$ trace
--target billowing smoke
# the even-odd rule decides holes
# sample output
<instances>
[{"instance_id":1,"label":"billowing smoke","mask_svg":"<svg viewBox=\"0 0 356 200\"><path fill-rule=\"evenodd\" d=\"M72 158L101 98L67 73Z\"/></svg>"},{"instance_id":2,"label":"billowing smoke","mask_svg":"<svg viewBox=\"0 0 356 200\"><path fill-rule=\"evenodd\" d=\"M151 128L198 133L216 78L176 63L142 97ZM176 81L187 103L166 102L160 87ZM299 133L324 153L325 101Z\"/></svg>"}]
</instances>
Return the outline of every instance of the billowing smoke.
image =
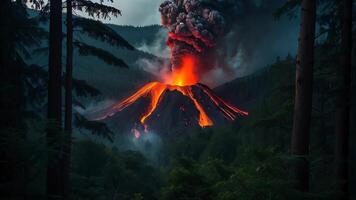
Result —
<instances>
[{"instance_id":1,"label":"billowing smoke","mask_svg":"<svg viewBox=\"0 0 356 200\"><path fill-rule=\"evenodd\" d=\"M223 34L225 25L225 20L222 14L218 11L210 4L205 3L200 0L166 0L161 5L159 9L161 13L161 19L162 25L168 28L169 32L169 37L167 43L171 49L171 61L173 69L179 66L183 55L193 55L199 58L199 60L205 60L201 58L208 54L208 50L216 45L219 37Z\"/></svg>"},{"instance_id":2,"label":"billowing smoke","mask_svg":"<svg viewBox=\"0 0 356 200\"><path fill-rule=\"evenodd\" d=\"M298 25L296 20L290 20L286 17L277 20L272 14L285 3L285 0L272 0L268 1L258 0L166 0L161 5L159 9L161 13L162 23L169 31L169 38L167 42L171 48L173 68L179 66L181 56L185 54L192 54L198 56L200 63L199 69L200 81L212 87L233 79L240 76L244 76L253 72L274 62L278 56L285 57L289 53L294 54L296 50Z\"/></svg>"}]
</instances>

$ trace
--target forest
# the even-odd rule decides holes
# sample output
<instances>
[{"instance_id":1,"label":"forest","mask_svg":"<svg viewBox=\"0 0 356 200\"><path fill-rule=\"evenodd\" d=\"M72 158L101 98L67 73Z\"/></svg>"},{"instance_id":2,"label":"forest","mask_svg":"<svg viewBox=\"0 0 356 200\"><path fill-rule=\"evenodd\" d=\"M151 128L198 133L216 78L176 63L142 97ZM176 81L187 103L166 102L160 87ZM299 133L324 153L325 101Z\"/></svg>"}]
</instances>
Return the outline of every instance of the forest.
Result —
<instances>
[{"instance_id":1,"label":"forest","mask_svg":"<svg viewBox=\"0 0 356 200\"><path fill-rule=\"evenodd\" d=\"M198 2L210 9L215 8L223 13L230 31L215 48L219 50L215 60L229 66L231 59L248 59L247 65L253 65L240 76L219 75L216 84L209 85L212 78L202 78L211 88L197 82L192 85L171 84L158 97L155 110L153 102L148 107L151 112L144 111L148 94L152 95L152 102L156 91L146 92L146 97L126 105L113 103L126 98L157 80L157 71L141 66L149 64L174 66L173 59L164 56L174 56L174 51L165 55L164 51L177 50L172 46L186 41L171 32L169 21L147 26L116 25L103 22L125 14L125 10L110 4L118 0L0 0L0 113L0 200L196 200L356 200L356 55L355 0L273 0L269 1L231 0L188 0L183 2ZM283 54L274 56L252 53L272 44ZM229 56L224 52L232 49L243 49L251 53L243 57ZM163 4L155 11L165 15L165 8L180 0L162 0ZM201 124L203 111L198 101L209 108L206 114L209 126ZM278 42L287 30L296 35L297 39ZM267 17L273 21L283 21L283 28L276 25L267 26ZM296 52L285 50L289 46L296 46ZM213 104L227 107L213 110ZM99 119L92 117L105 112L104 117ZM145 112L149 129L143 122ZM236 104L240 110L232 106L226 102ZM226 116L234 120L225 122ZM234 12L235 7L242 12ZM235 74L227 69L226 73Z\"/></svg>"}]
</instances>

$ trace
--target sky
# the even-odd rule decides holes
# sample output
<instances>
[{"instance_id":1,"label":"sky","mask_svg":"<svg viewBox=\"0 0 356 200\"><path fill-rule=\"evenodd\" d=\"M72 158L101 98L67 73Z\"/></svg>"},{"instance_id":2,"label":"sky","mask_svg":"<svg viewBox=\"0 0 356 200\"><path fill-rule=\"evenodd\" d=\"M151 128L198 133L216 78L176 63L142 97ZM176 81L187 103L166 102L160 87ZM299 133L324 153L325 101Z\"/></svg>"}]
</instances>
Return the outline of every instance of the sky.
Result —
<instances>
[{"instance_id":1,"label":"sky","mask_svg":"<svg viewBox=\"0 0 356 200\"><path fill-rule=\"evenodd\" d=\"M267 9L265 13L263 13L256 17L249 15L247 19L252 25L247 26L242 23L243 27L247 28L245 32L250 35L243 34L240 42L252 48L249 53L251 57L242 62L243 59L236 58L229 62L236 72L241 76L252 73L256 70L269 64L275 62L277 55L283 58L289 54L295 55L296 52L297 30L298 25L296 20L289 20L285 17L275 21L271 12ZM109 21L103 21L107 23L122 25L145 26L155 24L160 24L160 13L158 9L160 5L164 0L116 0L112 3L106 3L110 0L105 1L105 3L121 10L123 15L116 18L114 17ZM157 55L157 53L152 52L153 48L165 53L160 47L155 44L164 44L162 35L157 35L157 42L155 42L145 50ZM261 4L262 0L251 0L257 5ZM278 0L273 0L274 4L278 4ZM237 74L233 74L231 78L235 78ZM279 0L281 5L284 0ZM94 0L92 1L100 2L100 0ZM257 18L262 16L264 19ZM239 43L239 41L234 41L235 43Z\"/></svg>"},{"instance_id":2,"label":"sky","mask_svg":"<svg viewBox=\"0 0 356 200\"><path fill-rule=\"evenodd\" d=\"M104 0L104 4L117 8L122 11L122 16L113 17L109 20L100 20L106 23L122 25L145 26L155 24L160 24L160 14L158 10L160 4L165 0L113 0L113 3L110 3L110 0ZM75 11L75 14L80 16L87 17L89 16L82 12ZM94 2L100 2L100 0L91 0ZM28 6L31 7L32 3L27 3ZM49 0L44 0L45 4ZM62 11L65 12L65 9Z\"/></svg>"},{"instance_id":3,"label":"sky","mask_svg":"<svg viewBox=\"0 0 356 200\"><path fill-rule=\"evenodd\" d=\"M241 27L245 27L239 35L239 39L235 41L230 45L237 45L237 43L242 43L250 47L249 53L250 57L243 62L243 59L238 57L232 59L229 63L240 76L242 76L253 72L257 69L274 62L277 56L284 58L287 54L295 55L297 46L298 21L294 20L290 21L285 17L279 20L274 20L273 14L266 10L266 13L260 13L259 16L249 14L245 20L249 22L241 23ZM121 10L123 16L113 17L109 20L105 20L102 22L107 23L121 25L144 26L155 24L160 24L160 13L158 9L160 5L164 0L113 0L113 4L108 0L104 0L104 4L112 6ZM137 48L160 56L169 55L169 52L165 51L157 44L164 44L165 37L160 34L157 34L156 42L154 42L149 46L142 46ZM75 14L84 17L89 17L88 15L82 12L75 11ZM258 6L263 0L251 0ZM95 2L99 2L102 0L91 0ZM235 74L232 74L232 78L235 78ZM284 0L278 0L283 3ZM279 2L276 0L272 1L275 2Z\"/></svg>"},{"instance_id":4,"label":"sky","mask_svg":"<svg viewBox=\"0 0 356 200\"><path fill-rule=\"evenodd\" d=\"M160 24L160 14L158 10L159 6L164 0L114 0L114 4L105 3L121 10L122 16L112 18L110 21L106 21L104 22L121 25L146 26L144 25ZM99 0L94 0L97 2Z\"/></svg>"}]
</instances>

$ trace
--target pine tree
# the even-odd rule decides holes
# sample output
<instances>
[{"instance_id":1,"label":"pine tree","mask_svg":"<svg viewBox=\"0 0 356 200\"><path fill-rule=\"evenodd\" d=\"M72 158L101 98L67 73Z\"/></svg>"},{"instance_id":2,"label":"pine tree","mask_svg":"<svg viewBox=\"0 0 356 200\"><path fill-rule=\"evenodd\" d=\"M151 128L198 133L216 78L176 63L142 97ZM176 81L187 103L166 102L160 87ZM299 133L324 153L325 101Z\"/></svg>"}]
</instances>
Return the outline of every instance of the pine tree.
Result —
<instances>
[{"instance_id":1,"label":"pine tree","mask_svg":"<svg viewBox=\"0 0 356 200\"><path fill-rule=\"evenodd\" d=\"M62 56L62 0L50 0L50 17L49 50L49 60L48 71L49 75L48 84L48 121L50 122L48 126L47 141L49 148L54 149L54 152L49 152L47 167L47 189L46 193L48 199L62 199L63 189L63 166L62 168L63 157L62 152L63 150L61 138L62 126L62 94L61 90L62 74L62 64L61 60Z\"/></svg>"},{"instance_id":2,"label":"pine tree","mask_svg":"<svg viewBox=\"0 0 356 200\"><path fill-rule=\"evenodd\" d=\"M64 183L63 181L64 190L63 195L65 199L69 199L70 186L69 177L70 167L72 120L73 113L72 108L72 86L73 82L72 78L73 64L73 46L77 47L81 55L93 55L112 65L122 67L128 67L126 63L109 52L89 45L82 42L73 40L73 27L77 25L84 31L91 36L107 41L113 42L114 45L127 48L133 50L134 48L125 40L114 31L98 21L94 22L93 20L76 18L77 23L73 23L73 19L72 8L86 12L89 16L106 19L112 15L116 16L121 15L121 11L113 7L107 6L101 3L95 3L85 0L67 0L66 7L67 5L67 16L66 20L67 34L67 44L66 67L65 92L65 123L66 141L64 147L64 158L63 163ZM90 122L81 116L77 116L76 119L78 125L83 124L92 129L93 133L98 132L106 132L111 135L111 131L107 128L105 124L98 122ZM110 135L108 138L111 139Z\"/></svg>"},{"instance_id":3,"label":"pine tree","mask_svg":"<svg viewBox=\"0 0 356 200\"><path fill-rule=\"evenodd\" d=\"M336 108L336 115L335 117L336 121L335 128L336 142L335 149L336 171L337 179L339 187L337 188L340 190L341 194L339 198L341 200L346 200L349 198L348 185L348 161L349 141L348 141L350 130L350 117L351 95L351 64L352 34L352 0L343 0L343 16L341 22L342 26L341 35L341 55L340 66L338 66L339 84L340 84L338 93L337 97Z\"/></svg>"},{"instance_id":4,"label":"pine tree","mask_svg":"<svg viewBox=\"0 0 356 200\"><path fill-rule=\"evenodd\" d=\"M27 127L25 121L26 105L29 101L28 97L24 95L26 90L26 81L24 77L29 67L24 60L30 56L29 48L39 46L40 40L45 38L46 33L43 29L39 28L36 20L29 18L25 5L26 1L19 1L5 0L0 2L0 23L3 28L0 32L0 113L0 182L0 200L9 196L18 198L22 198L26 195L25 191L26 187L26 169L25 160L21 160L23 155L17 148L22 148L21 143L25 140L27 132ZM12 141L20 143L15 145Z\"/></svg>"},{"instance_id":5,"label":"pine tree","mask_svg":"<svg viewBox=\"0 0 356 200\"><path fill-rule=\"evenodd\" d=\"M309 191L309 169L307 157L309 153L309 139L311 115L313 79L314 46L316 11L316 0L303 0L301 8L301 20L299 38L296 71L296 87L294 111L294 116L291 147L291 152L295 159L294 170L296 181L296 189L303 192Z\"/></svg>"},{"instance_id":6,"label":"pine tree","mask_svg":"<svg viewBox=\"0 0 356 200\"><path fill-rule=\"evenodd\" d=\"M72 85L73 79L72 81L73 65L73 29L72 22L73 18L72 13L72 0L67 0L66 3L67 10L66 17L66 26L67 30L66 41L66 62L65 85L65 109L64 128L66 136L66 140L64 146L64 157L62 165L63 165L63 173L64 173L63 177L64 179L63 184L64 188L63 195L64 199L69 199L70 189L70 182L69 178L70 170L70 160L71 150L72 116Z\"/></svg>"}]
</instances>

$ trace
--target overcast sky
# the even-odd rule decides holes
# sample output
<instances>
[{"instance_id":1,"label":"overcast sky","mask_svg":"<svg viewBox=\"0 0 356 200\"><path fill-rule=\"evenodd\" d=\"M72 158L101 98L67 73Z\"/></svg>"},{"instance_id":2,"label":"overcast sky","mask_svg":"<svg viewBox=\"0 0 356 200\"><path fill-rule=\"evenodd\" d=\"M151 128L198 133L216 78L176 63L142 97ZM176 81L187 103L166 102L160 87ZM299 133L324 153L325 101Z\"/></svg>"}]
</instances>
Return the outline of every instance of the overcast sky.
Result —
<instances>
[{"instance_id":1,"label":"overcast sky","mask_svg":"<svg viewBox=\"0 0 356 200\"><path fill-rule=\"evenodd\" d=\"M112 6L121 10L123 16L113 17L112 16L111 20L100 20L108 23L122 25L145 26L145 25L160 24L160 14L158 10L159 6L164 0L112 0L115 1L111 4L109 0L107 1L104 0L104 4ZM75 14L83 17L87 17L89 16L82 12L75 11ZM100 0L91 0L94 2L100 2ZM31 7L32 3L28 3L28 6ZM45 4L49 0L44 0ZM65 4L64 0L63 2L64 6ZM62 11L65 12L65 9Z\"/></svg>"},{"instance_id":2,"label":"overcast sky","mask_svg":"<svg viewBox=\"0 0 356 200\"><path fill-rule=\"evenodd\" d=\"M141 26L155 24L160 24L160 14L158 10L159 6L164 0L114 0L114 4L108 4L120 9L122 12L122 16L112 18L111 20L106 22L115 24ZM107 4L109 3L104 2ZM94 0L97 1L99 0Z\"/></svg>"}]
</instances>

